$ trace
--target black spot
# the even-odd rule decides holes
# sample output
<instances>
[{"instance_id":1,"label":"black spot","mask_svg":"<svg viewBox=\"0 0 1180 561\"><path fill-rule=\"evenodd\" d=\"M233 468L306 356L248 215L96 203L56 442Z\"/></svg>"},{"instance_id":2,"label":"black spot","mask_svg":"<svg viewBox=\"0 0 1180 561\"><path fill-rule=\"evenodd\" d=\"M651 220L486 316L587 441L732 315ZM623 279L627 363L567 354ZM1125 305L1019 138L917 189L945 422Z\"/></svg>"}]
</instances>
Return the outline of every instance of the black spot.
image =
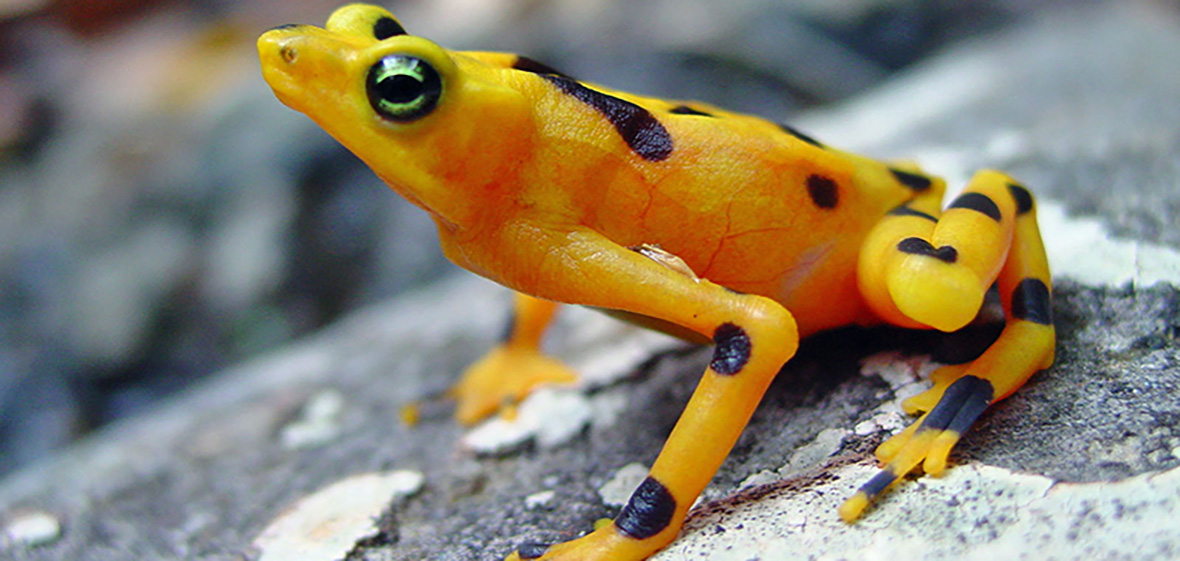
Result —
<instances>
[{"instance_id":1,"label":"black spot","mask_svg":"<svg viewBox=\"0 0 1180 561\"><path fill-rule=\"evenodd\" d=\"M631 496L627 504L615 520L615 525L621 533L635 539L646 539L656 535L668 527L675 513L676 505L675 499L664 485L649 475Z\"/></svg>"},{"instance_id":2,"label":"black spot","mask_svg":"<svg viewBox=\"0 0 1180 561\"><path fill-rule=\"evenodd\" d=\"M783 123L779 123L778 126L785 132L806 143L819 148L824 148L823 144L812 137L799 131L793 127Z\"/></svg>"},{"instance_id":3,"label":"black spot","mask_svg":"<svg viewBox=\"0 0 1180 561\"><path fill-rule=\"evenodd\" d=\"M1024 278L1013 291L1011 301L1011 314L1016 318L1044 325L1053 325L1051 295L1049 289L1044 282L1035 278Z\"/></svg>"},{"instance_id":4,"label":"black spot","mask_svg":"<svg viewBox=\"0 0 1180 561\"><path fill-rule=\"evenodd\" d=\"M291 29L300 27L304 26L302 24L288 23L272 27L266 31L271 31Z\"/></svg>"},{"instance_id":5,"label":"black spot","mask_svg":"<svg viewBox=\"0 0 1180 561\"><path fill-rule=\"evenodd\" d=\"M994 387L988 380L972 375L968 375L960 378L947 387L939 401L923 420L919 430L935 430L940 431L948 429L963 434L986 409L994 397Z\"/></svg>"},{"instance_id":6,"label":"black spot","mask_svg":"<svg viewBox=\"0 0 1180 561\"><path fill-rule=\"evenodd\" d=\"M969 192L959 196L948 206L948 210L952 208L963 208L973 210L981 213L993 219L998 222L1002 218L1000 210L994 201L989 197L980 193Z\"/></svg>"},{"instance_id":7,"label":"black spot","mask_svg":"<svg viewBox=\"0 0 1180 561\"><path fill-rule=\"evenodd\" d=\"M1022 186L1014 183L1009 183L1008 188L1017 206L1017 214L1020 215L1027 213L1033 208L1033 199L1029 191Z\"/></svg>"},{"instance_id":8,"label":"black spot","mask_svg":"<svg viewBox=\"0 0 1180 561\"><path fill-rule=\"evenodd\" d=\"M932 182L928 177L918 174L894 168L889 168L889 170L900 183L914 192L921 192L925 191L931 187Z\"/></svg>"},{"instance_id":9,"label":"black spot","mask_svg":"<svg viewBox=\"0 0 1180 561\"><path fill-rule=\"evenodd\" d=\"M713 371L723 375L734 375L741 371L750 358L751 350L751 342L746 332L740 327L732 323L724 323L717 328L713 336L715 347L713 356L710 365Z\"/></svg>"},{"instance_id":10,"label":"black spot","mask_svg":"<svg viewBox=\"0 0 1180 561\"><path fill-rule=\"evenodd\" d=\"M548 545L535 542L524 542L517 549L520 559L535 559L539 558L545 554L549 547Z\"/></svg>"},{"instance_id":11,"label":"black spot","mask_svg":"<svg viewBox=\"0 0 1180 561\"><path fill-rule=\"evenodd\" d=\"M887 471L881 471L859 488L859 491L864 493L870 499L880 494L891 484L896 480L898 476Z\"/></svg>"},{"instance_id":12,"label":"black spot","mask_svg":"<svg viewBox=\"0 0 1180 561\"><path fill-rule=\"evenodd\" d=\"M571 78L568 75L552 67L528 57L518 55L511 68L540 75L550 75Z\"/></svg>"},{"instance_id":13,"label":"black spot","mask_svg":"<svg viewBox=\"0 0 1180 561\"><path fill-rule=\"evenodd\" d=\"M926 240L916 237L912 237L901 240L898 244L897 249L903 253L930 256L946 263L954 263L957 259L957 250L953 247L949 245L935 248Z\"/></svg>"},{"instance_id":14,"label":"black spot","mask_svg":"<svg viewBox=\"0 0 1180 561\"><path fill-rule=\"evenodd\" d=\"M806 181L806 185L808 193L816 206L826 209L831 209L837 207L839 195L836 182L830 178L818 175L810 175Z\"/></svg>"},{"instance_id":15,"label":"black spot","mask_svg":"<svg viewBox=\"0 0 1180 561\"><path fill-rule=\"evenodd\" d=\"M606 117L629 147L638 155L648 161L661 161L666 159L672 154L673 146L672 137L660 122L647 110L635 104L591 89L569 78L545 74L541 76L550 81L563 92L590 106Z\"/></svg>"},{"instance_id":16,"label":"black spot","mask_svg":"<svg viewBox=\"0 0 1180 561\"><path fill-rule=\"evenodd\" d=\"M898 216L914 216L923 218L932 221L937 222L937 218L929 214L911 208L903 204L888 212L889 215Z\"/></svg>"},{"instance_id":17,"label":"black spot","mask_svg":"<svg viewBox=\"0 0 1180 561\"><path fill-rule=\"evenodd\" d=\"M376 39L381 40L387 39L391 37L407 34L406 30L394 19L387 16L383 16L374 23L373 29L373 33Z\"/></svg>"},{"instance_id":18,"label":"black spot","mask_svg":"<svg viewBox=\"0 0 1180 561\"><path fill-rule=\"evenodd\" d=\"M678 105L668 110L669 113L684 115L691 115L698 116L713 117L713 115L709 113L698 110L686 105Z\"/></svg>"}]
</instances>

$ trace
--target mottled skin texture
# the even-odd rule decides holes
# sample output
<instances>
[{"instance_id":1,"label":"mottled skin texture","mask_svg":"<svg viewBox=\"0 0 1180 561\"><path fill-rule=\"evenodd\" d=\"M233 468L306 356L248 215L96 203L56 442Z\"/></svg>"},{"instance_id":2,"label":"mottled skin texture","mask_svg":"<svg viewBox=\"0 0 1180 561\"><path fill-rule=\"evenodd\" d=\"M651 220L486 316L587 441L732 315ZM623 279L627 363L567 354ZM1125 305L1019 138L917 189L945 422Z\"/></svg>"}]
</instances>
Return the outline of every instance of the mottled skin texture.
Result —
<instances>
[{"instance_id":1,"label":"mottled skin texture","mask_svg":"<svg viewBox=\"0 0 1180 561\"><path fill-rule=\"evenodd\" d=\"M594 306L649 320L655 325L715 341L715 356L646 480L617 519L579 540L546 548L533 543L512 555L553 559L643 559L675 538L688 509L727 455L773 377L796 350L799 337L836 326L885 322L911 328L959 329L976 315L988 286L998 284L1009 318L1001 338L973 364L946 367L935 374L936 387L906 402L907 410L928 413L877 451L886 468L840 509L846 521L856 520L871 499L921 462L926 472L939 473L952 446L988 404L1009 394L1054 359L1049 277L1030 193L1000 172L980 172L945 212L940 208L945 183L910 167L896 167L840 151L789 127L700 103L646 98L576 81L530 59L511 54L449 51L406 31L387 11L373 6L351 5L334 12L325 28L284 25L258 40L264 75L282 102L306 114L363 159L390 187L431 214L438 226L444 251L455 263L518 291L515 325L507 339L466 373L453 390L460 420L471 423L549 381L571 382L576 375L538 350L538 343L559 302Z\"/></svg>"}]
</instances>

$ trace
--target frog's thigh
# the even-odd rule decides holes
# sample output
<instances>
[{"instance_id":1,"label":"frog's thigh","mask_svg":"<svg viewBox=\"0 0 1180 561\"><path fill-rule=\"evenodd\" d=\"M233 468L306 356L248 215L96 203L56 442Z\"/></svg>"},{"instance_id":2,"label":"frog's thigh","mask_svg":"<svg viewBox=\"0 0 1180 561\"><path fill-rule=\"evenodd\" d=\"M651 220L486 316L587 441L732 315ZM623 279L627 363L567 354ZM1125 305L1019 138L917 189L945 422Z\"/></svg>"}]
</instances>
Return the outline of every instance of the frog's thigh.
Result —
<instances>
[{"instance_id":1,"label":"frog's thigh","mask_svg":"<svg viewBox=\"0 0 1180 561\"><path fill-rule=\"evenodd\" d=\"M466 370L459 380L447 393L457 401L455 417L462 423L471 424L504 407L511 407L539 386L547 384L567 384L576 381L577 377L568 367L541 352L540 343L545 330L552 320L559 305L555 302L539 299L516 292L511 324L502 342Z\"/></svg>"},{"instance_id":2,"label":"frog's thigh","mask_svg":"<svg viewBox=\"0 0 1180 561\"><path fill-rule=\"evenodd\" d=\"M875 292L926 300L918 303L875 302L875 309L884 310L883 316L900 311L911 321L953 330L971 318L937 316L937 308L949 299L971 297L976 315L975 290L984 291L996 279L1008 319L999 339L976 360L966 365L950 366L933 373L935 387L902 403L908 412L927 411L918 421L880 446L876 454L888 465L841 507L841 514L848 522L857 518L870 501L921 462L926 473L941 474L951 448L990 404L1012 393L1034 373L1052 364L1055 336L1052 320L1049 269L1036 221L1033 199L1027 190L1005 175L992 171L977 173L962 196L955 199L935 225L932 216L924 226L911 215L890 215L873 235L891 235L890 240L873 239L865 246L878 252L877 256L893 263L865 263L862 255L862 286L867 281L888 284L888 290ZM904 313L915 308L926 314L919 318ZM892 255L880 249L886 244L896 244ZM951 315L964 313L954 308Z\"/></svg>"},{"instance_id":3,"label":"frog's thigh","mask_svg":"<svg viewBox=\"0 0 1180 561\"><path fill-rule=\"evenodd\" d=\"M543 559L584 560L639 560L647 557L674 539L688 510L728 454L773 378L797 347L798 336L793 318L779 303L760 296L738 294L627 249L612 245L593 232L580 232L579 241L564 249L578 266L574 274L562 275L560 283L546 282L564 300L627 311L668 321L711 337L716 345L712 360L646 479L642 482L616 520L577 540L543 549L531 544L509 559L536 557L544 550Z\"/></svg>"}]
</instances>

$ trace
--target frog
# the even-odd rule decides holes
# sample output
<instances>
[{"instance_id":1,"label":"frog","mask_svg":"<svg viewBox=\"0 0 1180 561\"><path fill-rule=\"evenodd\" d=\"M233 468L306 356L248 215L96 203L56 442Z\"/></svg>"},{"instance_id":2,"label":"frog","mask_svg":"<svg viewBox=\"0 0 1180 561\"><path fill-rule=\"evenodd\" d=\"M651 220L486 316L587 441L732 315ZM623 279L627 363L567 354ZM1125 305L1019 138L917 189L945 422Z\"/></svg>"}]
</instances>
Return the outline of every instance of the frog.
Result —
<instances>
[{"instance_id":1,"label":"frog","mask_svg":"<svg viewBox=\"0 0 1180 561\"><path fill-rule=\"evenodd\" d=\"M985 411L1053 363L1055 342L1050 272L1030 190L1003 171L978 170L945 206L946 181L911 164L882 161L835 148L789 125L699 102L647 97L579 80L531 58L513 53L451 50L409 32L387 9L353 3L333 11L324 27L287 24L265 31L257 43L264 78L282 103L310 118L357 156L394 191L427 213L437 227L443 254L457 265L515 291L512 325L506 338L460 376L451 391L459 420L468 424L494 414L543 385L572 382L578 374L540 349L542 337L560 306L572 304L608 311L713 347L712 355L683 411L645 477L618 513L581 537L559 544L524 543L507 555L509 560L641 560L675 540L691 507L728 455L770 384L807 336L840 327L885 325L918 330L958 331L977 318L989 291L995 289L1005 316L1001 333L977 359L936 369L929 389L901 403L917 419L875 449L880 468L833 513L851 524L878 498L913 471L942 475L952 449Z\"/></svg>"}]
</instances>

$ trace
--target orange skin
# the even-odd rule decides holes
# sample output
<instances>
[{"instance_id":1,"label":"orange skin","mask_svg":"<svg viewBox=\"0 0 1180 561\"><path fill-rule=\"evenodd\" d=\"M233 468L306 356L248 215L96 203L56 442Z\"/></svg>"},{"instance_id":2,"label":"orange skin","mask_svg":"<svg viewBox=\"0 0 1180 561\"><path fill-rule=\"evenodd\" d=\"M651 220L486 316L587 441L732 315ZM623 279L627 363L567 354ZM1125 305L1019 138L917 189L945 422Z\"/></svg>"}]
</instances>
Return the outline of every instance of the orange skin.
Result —
<instances>
[{"instance_id":1,"label":"orange skin","mask_svg":"<svg viewBox=\"0 0 1180 561\"><path fill-rule=\"evenodd\" d=\"M945 185L940 179L837 150L761 118L733 113L706 104L649 98L573 81L510 53L452 52L408 33L383 8L352 4L334 12L324 29L295 25L268 31L258 42L264 76L282 102L310 117L368 164L390 187L434 217L445 254L456 264L518 291L516 320L511 337L468 370L452 390L462 422L474 422L544 383L573 381L576 375L537 348L558 302L606 308L717 342L717 353L642 487L617 520L578 540L544 549L542 559L644 559L674 539L689 508L725 458L773 377L794 352L800 337L839 325L882 323L954 331L974 319L988 287L997 281L1010 319L1001 339L975 363L940 369L933 389L906 402L911 412L932 411L879 449L885 470L846 503L840 514L851 523L891 483L922 462L927 472L940 473L951 448L981 409L1017 389L1031 374L1052 364L1053 339L1048 272L1028 191L999 172L980 172L945 213L940 206Z\"/></svg>"}]
</instances>

